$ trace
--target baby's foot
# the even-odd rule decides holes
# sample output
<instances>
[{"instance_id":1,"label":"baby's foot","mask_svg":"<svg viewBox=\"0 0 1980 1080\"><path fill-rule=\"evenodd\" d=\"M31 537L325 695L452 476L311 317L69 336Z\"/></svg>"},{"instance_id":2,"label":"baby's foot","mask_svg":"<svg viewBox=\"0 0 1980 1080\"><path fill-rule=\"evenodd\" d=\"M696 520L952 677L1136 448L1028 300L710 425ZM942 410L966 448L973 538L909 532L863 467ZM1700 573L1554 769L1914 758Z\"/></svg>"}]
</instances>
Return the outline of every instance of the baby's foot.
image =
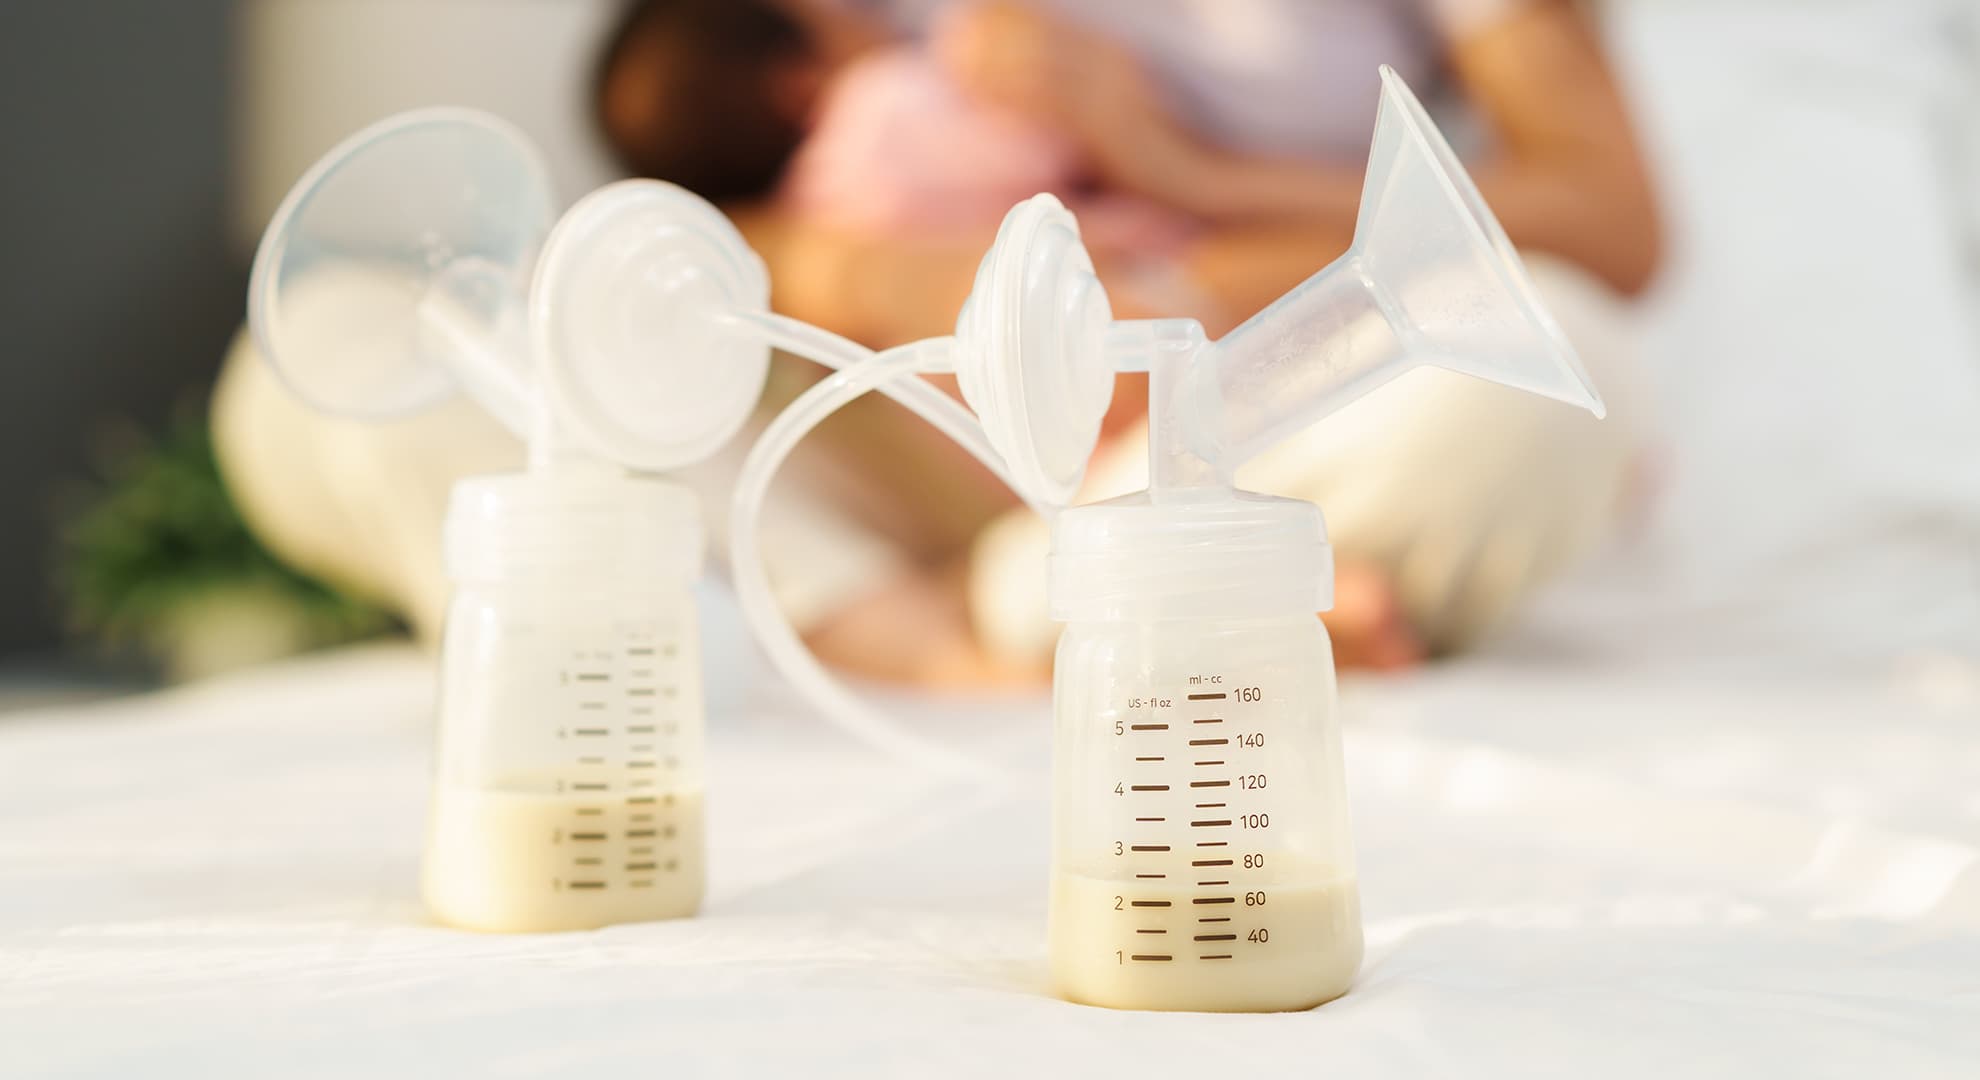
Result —
<instances>
[{"instance_id":1,"label":"baby's foot","mask_svg":"<svg viewBox=\"0 0 1980 1080\"><path fill-rule=\"evenodd\" d=\"M1423 662L1426 650L1411 625L1390 576L1372 563L1343 562L1336 566L1334 607L1321 616L1331 636L1337 667L1344 669L1399 670Z\"/></svg>"}]
</instances>

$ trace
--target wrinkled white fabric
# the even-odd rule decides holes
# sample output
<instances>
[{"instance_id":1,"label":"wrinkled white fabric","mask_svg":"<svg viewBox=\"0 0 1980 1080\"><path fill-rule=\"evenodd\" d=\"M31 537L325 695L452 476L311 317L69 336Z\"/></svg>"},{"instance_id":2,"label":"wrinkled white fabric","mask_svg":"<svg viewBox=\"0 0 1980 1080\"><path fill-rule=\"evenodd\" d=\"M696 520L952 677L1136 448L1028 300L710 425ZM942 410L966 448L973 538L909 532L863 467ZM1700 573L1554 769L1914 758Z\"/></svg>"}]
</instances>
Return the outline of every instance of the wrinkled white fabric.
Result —
<instances>
[{"instance_id":1,"label":"wrinkled white fabric","mask_svg":"<svg viewBox=\"0 0 1980 1080\"><path fill-rule=\"evenodd\" d=\"M1281 1075L1534 1077L1971 1076L1980 1043L1980 750L1971 735L1980 689L1940 679L1930 694L1866 685L1740 685L1469 666L1346 688L1347 752L1370 950L1354 991L1311 1013L1245 1017L1116 1013L1059 1003L1045 992L1046 706L1041 699L982 705L896 700L946 737L1005 757L1015 777L1006 791L927 782L848 744L768 693L714 719L710 745L712 888L701 918L568 935L482 936L429 926L414 895L430 741L431 669L411 649L372 647L167 693L0 718L0 1076L440 1075L1127 1076Z\"/></svg>"}]
</instances>

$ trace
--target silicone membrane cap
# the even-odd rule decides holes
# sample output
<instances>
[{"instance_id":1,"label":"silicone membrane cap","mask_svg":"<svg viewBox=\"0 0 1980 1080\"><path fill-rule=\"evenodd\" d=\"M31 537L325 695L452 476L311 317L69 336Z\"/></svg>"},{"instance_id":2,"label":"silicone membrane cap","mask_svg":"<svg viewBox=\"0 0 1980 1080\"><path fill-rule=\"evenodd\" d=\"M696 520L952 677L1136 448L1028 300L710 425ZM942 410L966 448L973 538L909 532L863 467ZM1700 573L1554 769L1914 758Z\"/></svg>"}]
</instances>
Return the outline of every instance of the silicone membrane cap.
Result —
<instances>
[{"instance_id":1,"label":"silicone membrane cap","mask_svg":"<svg viewBox=\"0 0 1980 1080\"><path fill-rule=\"evenodd\" d=\"M736 433L757 403L767 372L770 348L758 338L726 331L717 320L725 311L766 309L769 290L767 269L730 222L709 203L677 186L650 180L628 180L605 186L567 211L545 243L530 296L530 321L535 360L556 425L597 454L630 467L661 471L705 458Z\"/></svg>"},{"instance_id":2,"label":"silicone membrane cap","mask_svg":"<svg viewBox=\"0 0 1980 1080\"><path fill-rule=\"evenodd\" d=\"M1037 505L1064 506L1078 490L1113 394L1114 372L1104 348L1112 311L1071 213L1053 195L1040 194L1017 205L1007 215L992 246L979 267L972 292L957 321L955 363L962 392L1025 497Z\"/></svg>"},{"instance_id":3,"label":"silicone membrane cap","mask_svg":"<svg viewBox=\"0 0 1980 1080\"><path fill-rule=\"evenodd\" d=\"M256 255L249 288L250 323L260 352L294 393L326 413L382 420L427 408L459 390L460 383L432 334L426 306L444 277L494 283L489 322L503 323L501 305L518 300L537 249L555 214L546 168L524 135L512 126L486 113L460 108L430 108L393 116L344 140L305 174L278 208Z\"/></svg>"}]
</instances>

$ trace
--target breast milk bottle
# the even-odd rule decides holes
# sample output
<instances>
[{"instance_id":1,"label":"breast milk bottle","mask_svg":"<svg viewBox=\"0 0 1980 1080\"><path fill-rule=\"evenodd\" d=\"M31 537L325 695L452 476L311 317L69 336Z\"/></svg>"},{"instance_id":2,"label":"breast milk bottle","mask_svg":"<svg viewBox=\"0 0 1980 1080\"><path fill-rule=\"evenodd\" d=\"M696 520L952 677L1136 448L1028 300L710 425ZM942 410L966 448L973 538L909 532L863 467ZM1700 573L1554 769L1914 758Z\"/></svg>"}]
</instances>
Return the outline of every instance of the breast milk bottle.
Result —
<instances>
[{"instance_id":1,"label":"breast milk bottle","mask_svg":"<svg viewBox=\"0 0 1980 1080\"><path fill-rule=\"evenodd\" d=\"M692 914L700 903L705 875L702 811L702 690L691 585L699 571L701 535L697 498L680 485L599 468L565 468L552 483L536 473L464 480L453 494L446 534L446 562L455 587L442 650L438 747L423 879L424 897L436 917L454 926L489 931L569 930Z\"/></svg>"},{"instance_id":2,"label":"breast milk bottle","mask_svg":"<svg viewBox=\"0 0 1980 1080\"><path fill-rule=\"evenodd\" d=\"M1330 570L1320 516L1312 504L1251 495L1194 505L1162 505L1145 494L1068 510L1058 520L1051 574L1054 614L1067 623L1056 656L1051 960L1056 989L1069 1000L1118 1008L1262 1011L1307 1008L1345 992L1362 957L1362 938L1346 808L1330 644L1315 612L1326 606ZM1177 526L1187 529L1188 544L1176 545Z\"/></svg>"}]
</instances>

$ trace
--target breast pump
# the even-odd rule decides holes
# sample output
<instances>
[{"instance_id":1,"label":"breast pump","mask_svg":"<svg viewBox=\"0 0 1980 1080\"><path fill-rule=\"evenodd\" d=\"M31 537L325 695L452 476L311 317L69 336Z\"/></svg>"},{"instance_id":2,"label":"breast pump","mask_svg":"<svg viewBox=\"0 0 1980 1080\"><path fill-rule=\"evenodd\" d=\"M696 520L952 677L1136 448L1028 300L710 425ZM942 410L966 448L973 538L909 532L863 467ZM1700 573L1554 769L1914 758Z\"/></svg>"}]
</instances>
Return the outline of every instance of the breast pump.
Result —
<instances>
[{"instance_id":1,"label":"breast pump","mask_svg":"<svg viewBox=\"0 0 1980 1080\"><path fill-rule=\"evenodd\" d=\"M881 354L806 392L758 440L738 486L734 555L739 588L765 641L787 646L795 639L769 608L751 536L758 501L788 449L824 416L864 390L917 382L915 371L953 371L978 422L945 426L1053 520L1048 586L1053 616L1066 624L1055 659L1054 811L1050 949L1057 992L1076 1002L1122 1008L1266 1012L1315 1006L1346 991L1362 956L1357 880L1349 833L1330 641L1315 614L1332 606L1332 561L1322 516L1313 504L1235 490L1236 467L1279 441L1417 366L1440 366L1602 413L1601 403L1497 222L1415 97L1386 67L1353 247L1341 258L1216 342L1191 319L1115 322L1071 214L1046 194L1015 207L982 263L954 335ZM1150 488L1122 498L1070 508L1110 400L1116 371L1149 371ZM787 647L771 651L809 687L825 677ZM820 700L834 716L855 713L859 704L834 686Z\"/></svg>"},{"instance_id":2,"label":"breast pump","mask_svg":"<svg viewBox=\"0 0 1980 1080\"><path fill-rule=\"evenodd\" d=\"M651 474L703 459L737 432L761 394L769 350L684 313L767 303L766 270L714 207L672 185L632 180L597 190L556 220L545 168L520 134L498 119L465 109L405 113L361 132L331 152L293 190L267 229L250 284L251 324L262 354L295 393L325 412L372 419L411 414L462 390L528 444L525 471L464 479L453 489L444 529L444 563L453 588L440 663L440 718L422 891L435 917L454 926L491 931L561 930L692 914L703 896L703 695L692 589L706 546L698 499L690 490Z\"/></svg>"}]
</instances>

